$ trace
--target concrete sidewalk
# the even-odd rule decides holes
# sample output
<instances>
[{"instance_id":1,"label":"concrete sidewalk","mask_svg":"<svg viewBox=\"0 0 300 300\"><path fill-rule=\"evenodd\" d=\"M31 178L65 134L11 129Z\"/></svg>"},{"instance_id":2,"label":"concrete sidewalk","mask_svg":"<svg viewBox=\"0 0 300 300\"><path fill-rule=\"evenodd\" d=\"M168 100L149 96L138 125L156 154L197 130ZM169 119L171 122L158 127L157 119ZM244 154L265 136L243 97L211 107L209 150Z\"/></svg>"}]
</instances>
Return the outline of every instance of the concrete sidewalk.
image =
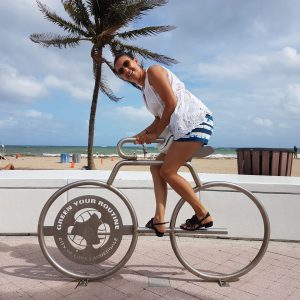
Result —
<instances>
[{"instance_id":1,"label":"concrete sidewalk","mask_svg":"<svg viewBox=\"0 0 300 300\"><path fill-rule=\"evenodd\" d=\"M37 237L32 236L22 237L0 236L0 299L119 299L228 299L288 299L300 300L300 243L270 242L267 253L257 267L242 277L238 281L230 282L229 287L220 287L216 282L206 282L186 271L177 260L171 248L168 238L161 239L154 237L141 237L133 255L126 265L113 276L102 281L90 282L87 286L81 285L76 288L78 282L64 277L50 266L44 257L39 247Z\"/></svg>"}]
</instances>

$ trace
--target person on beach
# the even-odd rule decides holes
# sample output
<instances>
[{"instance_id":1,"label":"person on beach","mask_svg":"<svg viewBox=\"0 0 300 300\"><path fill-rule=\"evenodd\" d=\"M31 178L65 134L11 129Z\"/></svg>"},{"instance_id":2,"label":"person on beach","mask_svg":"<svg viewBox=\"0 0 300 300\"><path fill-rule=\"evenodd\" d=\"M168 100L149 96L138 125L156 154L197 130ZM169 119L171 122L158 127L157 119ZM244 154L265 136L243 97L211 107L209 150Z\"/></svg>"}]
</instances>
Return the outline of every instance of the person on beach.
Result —
<instances>
[{"instance_id":1,"label":"person on beach","mask_svg":"<svg viewBox=\"0 0 300 300\"><path fill-rule=\"evenodd\" d=\"M10 163L8 164L2 168L0 168L0 170L15 170L15 168L13 164Z\"/></svg>"},{"instance_id":2,"label":"person on beach","mask_svg":"<svg viewBox=\"0 0 300 300\"><path fill-rule=\"evenodd\" d=\"M297 158L297 154L298 150L296 146L294 146L294 158Z\"/></svg>"},{"instance_id":3,"label":"person on beach","mask_svg":"<svg viewBox=\"0 0 300 300\"><path fill-rule=\"evenodd\" d=\"M155 120L146 128L135 136L137 143L141 144L145 143L149 144L159 137L164 130L168 127L172 134L174 139L167 153L160 153L156 159L164 163L159 166L151 166L150 170L153 178L156 203L156 208L154 216L146 225L146 227L153 229L157 236L163 236L166 230L165 226L168 222L164 222L167 196L167 183L184 199L191 205L195 212L193 216L185 221L180 227L185 230L196 230L203 227L207 228L213 225L212 217L194 192L190 184L182 177L177 173L180 167L193 156L196 151L208 142L213 130L213 119L210 111L203 103L187 90L182 82L169 70L159 65L153 65L146 69L141 66L136 58L130 53L121 53L115 56L114 63L114 70L120 78L138 87L142 92L145 104L148 110L155 116ZM97 51L95 51L92 57L97 58Z\"/></svg>"}]
</instances>

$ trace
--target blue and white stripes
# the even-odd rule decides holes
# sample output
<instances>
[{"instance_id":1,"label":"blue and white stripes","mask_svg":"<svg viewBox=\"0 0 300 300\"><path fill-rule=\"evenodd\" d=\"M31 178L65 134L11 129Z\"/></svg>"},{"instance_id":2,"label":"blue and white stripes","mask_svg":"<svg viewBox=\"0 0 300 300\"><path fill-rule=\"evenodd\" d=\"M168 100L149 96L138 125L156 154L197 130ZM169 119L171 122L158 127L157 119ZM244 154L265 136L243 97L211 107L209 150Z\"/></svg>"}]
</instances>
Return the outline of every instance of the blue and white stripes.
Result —
<instances>
[{"instance_id":1,"label":"blue and white stripes","mask_svg":"<svg viewBox=\"0 0 300 300\"><path fill-rule=\"evenodd\" d=\"M205 117L205 119L198 127L194 129L183 137L176 140L174 141L196 141L204 143L205 146L207 144L209 139L213 132L213 118L211 115L207 114Z\"/></svg>"}]
</instances>

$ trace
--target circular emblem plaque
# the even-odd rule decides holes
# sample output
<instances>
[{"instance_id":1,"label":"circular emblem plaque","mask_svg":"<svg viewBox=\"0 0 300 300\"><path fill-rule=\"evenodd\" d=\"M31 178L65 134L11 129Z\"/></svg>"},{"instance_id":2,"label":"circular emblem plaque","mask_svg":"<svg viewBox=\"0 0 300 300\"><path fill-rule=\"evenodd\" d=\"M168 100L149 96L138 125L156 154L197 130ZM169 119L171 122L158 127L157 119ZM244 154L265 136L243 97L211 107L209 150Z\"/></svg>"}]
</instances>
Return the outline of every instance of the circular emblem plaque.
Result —
<instances>
[{"instance_id":1,"label":"circular emblem plaque","mask_svg":"<svg viewBox=\"0 0 300 300\"><path fill-rule=\"evenodd\" d=\"M98 263L104 261L114 254L121 242L122 238L122 229L123 225L121 217L116 208L108 201L100 197L91 195L85 195L73 199L63 206L57 215L54 224L54 236L55 242L61 253L69 259L77 263L89 265Z\"/></svg>"}]
</instances>

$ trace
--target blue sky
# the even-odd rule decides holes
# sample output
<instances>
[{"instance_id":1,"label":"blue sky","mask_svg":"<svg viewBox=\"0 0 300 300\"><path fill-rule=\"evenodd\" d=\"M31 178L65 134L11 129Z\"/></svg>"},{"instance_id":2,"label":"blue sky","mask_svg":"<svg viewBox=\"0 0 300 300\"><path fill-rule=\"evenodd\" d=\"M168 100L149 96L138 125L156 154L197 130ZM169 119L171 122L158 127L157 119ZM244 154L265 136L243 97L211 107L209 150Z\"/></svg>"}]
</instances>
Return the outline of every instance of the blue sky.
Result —
<instances>
[{"instance_id":1,"label":"blue sky","mask_svg":"<svg viewBox=\"0 0 300 300\"><path fill-rule=\"evenodd\" d=\"M176 30L153 37L139 39L132 42L138 45L177 59L180 63L170 68L185 84L187 88L199 98L213 111L215 122L215 131L211 141L212 146L255 147L285 147L300 146L300 20L299 16L300 4L299 0L254 0L250 1L230 0L170 0L166 6L153 10L137 24L131 24L130 29L153 25L176 25ZM83 43L78 48L70 49L44 48L28 40L31 33L63 32L53 24L44 19L34 0L0 0L0 144L29 145L87 145L88 123L93 86L92 63L90 57L91 44ZM139 132L152 121L152 116L145 110L140 92L116 78L109 70L105 70L105 76L111 87L118 96L123 96L123 100L117 103L112 102L103 95L100 95L95 128L95 146L115 145L120 138ZM63 17L67 17L59 0L41 0ZM145 67L154 63L150 61L144 61ZM111 58L110 53L106 52L107 57Z\"/></svg>"}]
</instances>

